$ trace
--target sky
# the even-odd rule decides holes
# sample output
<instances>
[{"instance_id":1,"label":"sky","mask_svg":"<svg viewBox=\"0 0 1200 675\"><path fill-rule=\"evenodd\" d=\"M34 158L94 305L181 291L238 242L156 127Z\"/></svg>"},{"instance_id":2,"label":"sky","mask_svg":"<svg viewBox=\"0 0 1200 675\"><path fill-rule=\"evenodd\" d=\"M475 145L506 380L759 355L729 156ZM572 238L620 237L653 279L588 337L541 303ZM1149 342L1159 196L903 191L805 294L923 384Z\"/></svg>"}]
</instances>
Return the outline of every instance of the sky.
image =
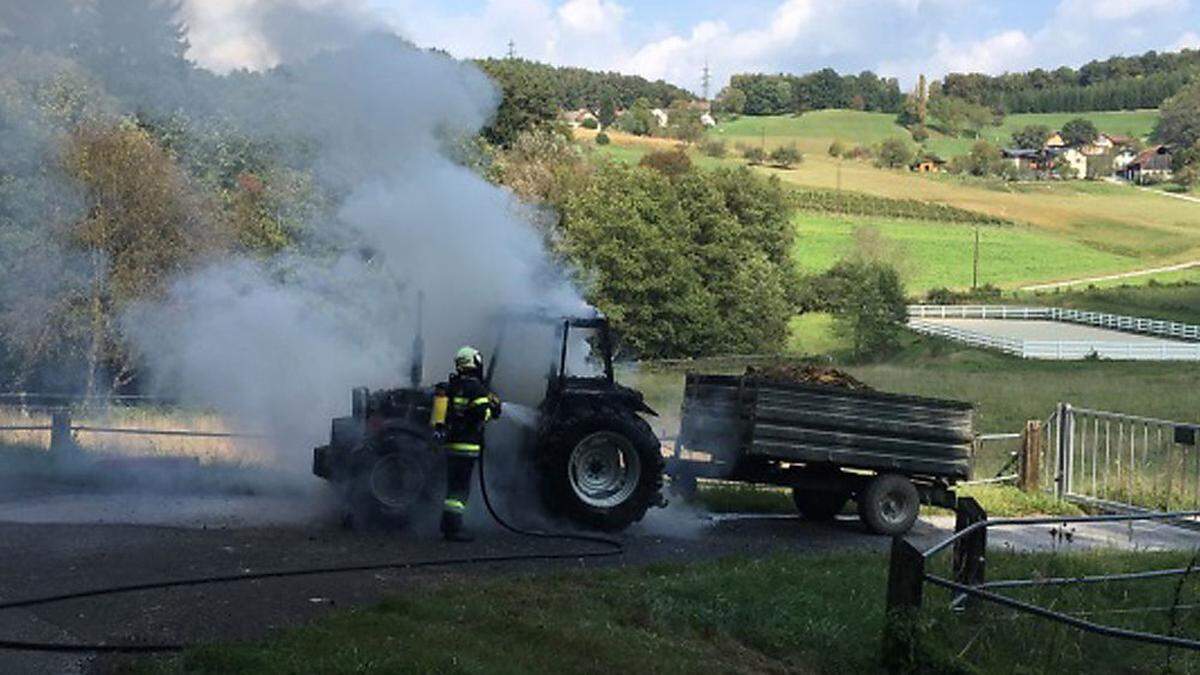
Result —
<instances>
[{"instance_id":1,"label":"sky","mask_svg":"<svg viewBox=\"0 0 1200 675\"><path fill-rule=\"evenodd\" d=\"M704 64L712 68L712 95L737 72L807 72L828 66L847 73L867 69L899 79L909 89L921 72L935 78L950 72L1002 73L1039 67L1078 66L1095 58L1200 47L1200 0L738 0L445 0L184 0L193 60L219 72L241 67L260 69L290 58L275 51L268 34L291 22L301 27L314 46L346 26L389 29L423 47L441 48L458 57L505 56L510 39L518 56L539 61L635 74L668 81L701 94Z\"/></svg>"}]
</instances>

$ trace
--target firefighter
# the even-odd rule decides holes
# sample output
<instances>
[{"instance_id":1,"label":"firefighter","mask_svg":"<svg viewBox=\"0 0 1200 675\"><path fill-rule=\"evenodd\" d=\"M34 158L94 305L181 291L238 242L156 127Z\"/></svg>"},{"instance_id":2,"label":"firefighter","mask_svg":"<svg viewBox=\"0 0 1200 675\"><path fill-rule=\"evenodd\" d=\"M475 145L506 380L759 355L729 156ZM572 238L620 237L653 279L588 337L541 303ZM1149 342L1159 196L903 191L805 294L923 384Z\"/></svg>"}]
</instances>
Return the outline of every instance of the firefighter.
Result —
<instances>
[{"instance_id":1,"label":"firefighter","mask_svg":"<svg viewBox=\"0 0 1200 675\"><path fill-rule=\"evenodd\" d=\"M434 418L435 434L447 454L447 488L441 523L441 531L446 540L464 542L473 539L463 530L463 521L470 493L471 479L475 463L483 450L485 424L501 414L501 402L483 383L483 359L479 351L469 346L464 346L457 353L454 360L455 370L446 384L440 385L435 393L435 407Z\"/></svg>"}]
</instances>

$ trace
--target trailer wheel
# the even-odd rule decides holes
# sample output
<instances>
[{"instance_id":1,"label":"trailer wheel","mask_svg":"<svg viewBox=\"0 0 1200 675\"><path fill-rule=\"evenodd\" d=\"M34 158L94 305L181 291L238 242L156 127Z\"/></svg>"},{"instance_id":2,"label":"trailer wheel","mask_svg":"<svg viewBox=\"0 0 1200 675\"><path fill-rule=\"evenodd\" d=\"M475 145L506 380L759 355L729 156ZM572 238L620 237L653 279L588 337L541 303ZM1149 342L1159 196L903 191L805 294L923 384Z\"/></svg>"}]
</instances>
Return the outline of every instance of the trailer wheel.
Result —
<instances>
[{"instance_id":1,"label":"trailer wheel","mask_svg":"<svg viewBox=\"0 0 1200 675\"><path fill-rule=\"evenodd\" d=\"M542 494L551 512L565 515L580 524L605 531L619 531L643 517L647 509L660 498L664 462L659 441L647 423L632 412L604 408L585 411L575 417L564 420L547 440L543 450Z\"/></svg>"},{"instance_id":2,"label":"trailer wheel","mask_svg":"<svg viewBox=\"0 0 1200 675\"><path fill-rule=\"evenodd\" d=\"M804 490L793 486L792 491L793 500L798 510L804 518L814 521L829 521L834 519L842 510L849 498L849 494L842 492L832 492L816 490Z\"/></svg>"},{"instance_id":3,"label":"trailer wheel","mask_svg":"<svg viewBox=\"0 0 1200 675\"><path fill-rule=\"evenodd\" d=\"M858 510L866 526L875 533L893 536L902 535L910 529L918 517L920 502L919 495L916 488L908 478L895 474L882 474L871 480L858 498Z\"/></svg>"}]
</instances>

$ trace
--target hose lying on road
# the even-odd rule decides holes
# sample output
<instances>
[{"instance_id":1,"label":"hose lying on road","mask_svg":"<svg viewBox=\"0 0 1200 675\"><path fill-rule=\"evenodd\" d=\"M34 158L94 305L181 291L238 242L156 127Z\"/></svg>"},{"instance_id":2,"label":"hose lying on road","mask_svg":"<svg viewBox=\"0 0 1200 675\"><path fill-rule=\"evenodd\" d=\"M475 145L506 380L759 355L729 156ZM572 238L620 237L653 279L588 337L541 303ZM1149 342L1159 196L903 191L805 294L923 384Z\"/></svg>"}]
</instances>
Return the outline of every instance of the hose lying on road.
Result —
<instances>
[{"instance_id":1,"label":"hose lying on road","mask_svg":"<svg viewBox=\"0 0 1200 675\"><path fill-rule=\"evenodd\" d=\"M481 454L479 465L479 482L484 503L491 517L504 529L523 536L574 541L605 545L607 550L535 554L481 555L421 560L300 568L230 575L220 575L115 586L0 603L0 612L74 600L144 591L271 579L370 571L401 570L458 565L528 561L611 557L624 554L624 545L618 540L595 535L545 532L526 530L511 524L498 514L489 497L484 472L484 460ZM0 638L0 650L57 653L119 653L128 654L173 652L187 648L186 644L148 644L62 643L9 640Z\"/></svg>"}]
</instances>

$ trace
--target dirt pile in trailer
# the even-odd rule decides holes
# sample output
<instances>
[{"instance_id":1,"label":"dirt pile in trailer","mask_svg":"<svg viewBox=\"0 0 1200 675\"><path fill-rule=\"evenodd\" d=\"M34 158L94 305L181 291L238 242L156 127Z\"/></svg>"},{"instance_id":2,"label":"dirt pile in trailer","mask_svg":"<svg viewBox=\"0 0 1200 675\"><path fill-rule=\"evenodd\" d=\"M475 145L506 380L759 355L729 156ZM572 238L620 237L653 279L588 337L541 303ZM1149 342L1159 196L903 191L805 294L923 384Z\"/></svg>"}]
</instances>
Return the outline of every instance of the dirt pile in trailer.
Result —
<instances>
[{"instance_id":1,"label":"dirt pile in trailer","mask_svg":"<svg viewBox=\"0 0 1200 675\"><path fill-rule=\"evenodd\" d=\"M819 366L811 364L794 364L781 363L759 367L751 366L746 369L746 376L777 382L788 383L814 384L838 387L854 391L872 391L872 388L849 374L836 368Z\"/></svg>"}]
</instances>

